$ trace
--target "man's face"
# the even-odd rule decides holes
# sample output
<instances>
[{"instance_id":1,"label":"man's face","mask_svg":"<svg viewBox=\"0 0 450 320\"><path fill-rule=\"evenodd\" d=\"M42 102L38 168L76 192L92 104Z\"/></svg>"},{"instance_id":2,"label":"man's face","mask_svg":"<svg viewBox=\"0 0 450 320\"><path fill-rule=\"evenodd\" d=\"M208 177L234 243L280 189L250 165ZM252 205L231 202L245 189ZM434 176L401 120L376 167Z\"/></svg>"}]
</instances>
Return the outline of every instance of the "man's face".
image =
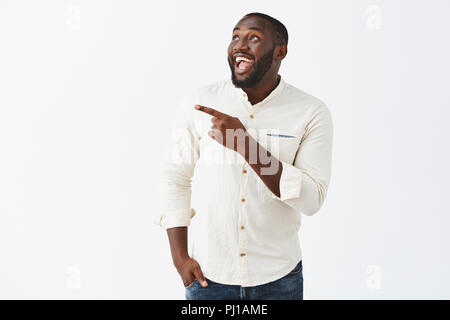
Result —
<instances>
[{"instance_id":1,"label":"man's face","mask_svg":"<svg viewBox=\"0 0 450 320\"><path fill-rule=\"evenodd\" d=\"M272 66L274 51L274 47L270 27L266 21L258 17L247 17L238 22L233 31L231 43L228 48L228 62L231 69L232 77L232 81L235 86L239 88L247 88L254 87L263 77Z\"/></svg>"}]
</instances>

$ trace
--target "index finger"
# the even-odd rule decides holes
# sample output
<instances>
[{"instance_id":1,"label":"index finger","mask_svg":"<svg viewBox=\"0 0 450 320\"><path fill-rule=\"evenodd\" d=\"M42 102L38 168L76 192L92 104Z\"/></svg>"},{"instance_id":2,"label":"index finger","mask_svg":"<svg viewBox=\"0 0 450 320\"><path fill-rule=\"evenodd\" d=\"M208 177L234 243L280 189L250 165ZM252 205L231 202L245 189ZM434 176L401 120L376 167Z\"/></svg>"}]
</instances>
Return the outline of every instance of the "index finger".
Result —
<instances>
[{"instance_id":1,"label":"index finger","mask_svg":"<svg viewBox=\"0 0 450 320\"><path fill-rule=\"evenodd\" d=\"M218 118L225 118L230 116L228 115L223 113L216 110L212 108L207 107L200 105L195 105L195 109L199 110Z\"/></svg>"}]
</instances>

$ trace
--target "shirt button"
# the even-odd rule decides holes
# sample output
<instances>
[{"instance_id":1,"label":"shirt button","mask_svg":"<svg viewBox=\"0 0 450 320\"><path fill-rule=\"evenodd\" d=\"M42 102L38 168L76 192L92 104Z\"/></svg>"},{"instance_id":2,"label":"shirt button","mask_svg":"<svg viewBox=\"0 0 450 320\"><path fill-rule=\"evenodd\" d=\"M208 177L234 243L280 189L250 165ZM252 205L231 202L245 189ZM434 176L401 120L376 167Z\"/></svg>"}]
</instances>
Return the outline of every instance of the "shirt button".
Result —
<instances>
[{"instance_id":1,"label":"shirt button","mask_svg":"<svg viewBox=\"0 0 450 320\"><path fill-rule=\"evenodd\" d=\"M242 198L241 201L244 202L247 200L244 198Z\"/></svg>"},{"instance_id":2,"label":"shirt button","mask_svg":"<svg viewBox=\"0 0 450 320\"><path fill-rule=\"evenodd\" d=\"M247 254L244 253L241 253L240 256L243 257Z\"/></svg>"},{"instance_id":3,"label":"shirt button","mask_svg":"<svg viewBox=\"0 0 450 320\"><path fill-rule=\"evenodd\" d=\"M242 172L244 173L242 174L244 174L248 173L247 172L246 168L245 170L244 168Z\"/></svg>"},{"instance_id":4,"label":"shirt button","mask_svg":"<svg viewBox=\"0 0 450 320\"><path fill-rule=\"evenodd\" d=\"M252 114L251 113L249 117L252 119L254 118L254 115Z\"/></svg>"},{"instance_id":5,"label":"shirt button","mask_svg":"<svg viewBox=\"0 0 450 320\"><path fill-rule=\"evenodd\" d=\"M241 226L241 230L244 230L246 228L243 226Z\"/></svg>"}]
</instances>

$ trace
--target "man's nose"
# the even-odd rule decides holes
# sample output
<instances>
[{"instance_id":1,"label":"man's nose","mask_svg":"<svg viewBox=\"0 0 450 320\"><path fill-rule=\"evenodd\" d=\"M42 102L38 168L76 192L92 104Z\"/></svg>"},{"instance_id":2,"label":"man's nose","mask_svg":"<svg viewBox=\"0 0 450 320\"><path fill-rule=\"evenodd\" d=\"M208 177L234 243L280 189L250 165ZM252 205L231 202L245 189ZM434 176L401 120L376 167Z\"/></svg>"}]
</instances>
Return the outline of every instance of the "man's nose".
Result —
<instances>
[{"instance_id":1,"label":"man's nose","mask_svg":"<svg viewBox=\"0 0 450 320\"><path fill-rule=\"evenodd\" d=\"M239 39L235 45L233 49L234 52L237 52L244 51L244 52L249 50L248 43L246 39L244 37L243 39Z\"/></svg>"}]
</instances>

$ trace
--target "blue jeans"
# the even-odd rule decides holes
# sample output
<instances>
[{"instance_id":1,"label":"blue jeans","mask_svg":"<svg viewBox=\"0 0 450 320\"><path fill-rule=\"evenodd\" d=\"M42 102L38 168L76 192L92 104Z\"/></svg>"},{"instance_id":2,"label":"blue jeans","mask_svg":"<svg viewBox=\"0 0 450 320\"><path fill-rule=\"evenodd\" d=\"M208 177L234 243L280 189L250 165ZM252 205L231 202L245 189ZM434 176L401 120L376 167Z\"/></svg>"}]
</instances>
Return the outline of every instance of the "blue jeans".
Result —
<instances>
[{"instance_id":1,"label":"blue jeans","mask_svg":"<svg viewBox=\"0 0 450 320\"><path fill-rule=\"evenodd\" d=\"M186 300L303 300L303 272L302 261L300 261L294 269L287 275L275 281L260 285L251 287L244 287L237 285L227 285L214 282L207 278L208 286L204 288L196 280L185 288L186 292L185 294Z\"/></svg>"}]
</instances>

